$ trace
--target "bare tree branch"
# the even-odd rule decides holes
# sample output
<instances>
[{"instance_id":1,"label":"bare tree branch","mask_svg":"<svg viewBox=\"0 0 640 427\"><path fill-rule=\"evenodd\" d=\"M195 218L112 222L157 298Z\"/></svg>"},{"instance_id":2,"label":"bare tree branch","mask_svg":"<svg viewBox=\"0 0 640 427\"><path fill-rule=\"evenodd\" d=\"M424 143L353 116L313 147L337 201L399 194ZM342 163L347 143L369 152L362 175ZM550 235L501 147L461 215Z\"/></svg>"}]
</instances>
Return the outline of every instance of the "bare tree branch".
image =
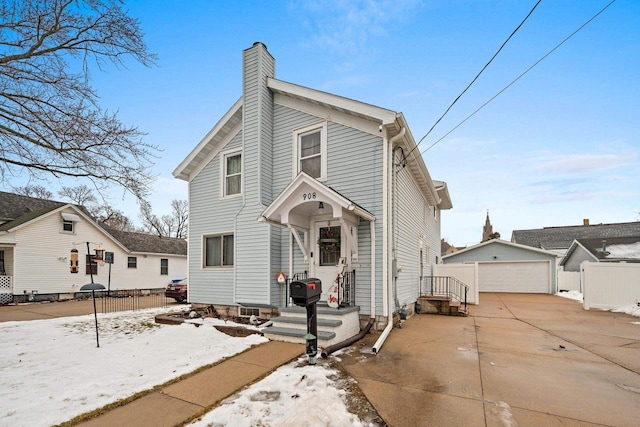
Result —
<instances>
[{"instance_id":1,"label":"bare tree branch","mask_svg":"<svg viewBox=\"0 0 640 427\"><path fill-rule=\"evenodd\" d=\"M153 179L148 171L158 152L158 148L142 141L143 133L135 127L125 125L119 121L117 114L99 108L97 94L89 84L89 65L94 62L101 70L108 62L124 69L127 56L146 66L153 66L156 56L148 52L138 20L126 15L119 0L0 0L0 179L25 173L32 179L47 175L88 178L100 190L111 184L117 184L141 199L149 192Z\"/></svg>"}]
</instances>

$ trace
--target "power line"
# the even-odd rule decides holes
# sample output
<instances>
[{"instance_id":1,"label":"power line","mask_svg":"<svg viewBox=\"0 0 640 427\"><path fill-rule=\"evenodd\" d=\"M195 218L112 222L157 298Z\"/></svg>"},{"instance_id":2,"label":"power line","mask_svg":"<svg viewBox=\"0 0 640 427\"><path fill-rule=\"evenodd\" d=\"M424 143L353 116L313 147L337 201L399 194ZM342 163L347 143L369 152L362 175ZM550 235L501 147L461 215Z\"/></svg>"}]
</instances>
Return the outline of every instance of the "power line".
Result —
<instances>
[{"instance_id":1,"label":"power line","mask_svg":"<svg viewBox=\"0 0 640 427\"><path fill-rule=\"evenodd\" d=\"M516 27L491 58L483 67L465 88L454 100L440 117L436 121L428 131L418 142L415 147L410 150L404 158L405 160L420 144L433 130L457 102L476 81L502 50L505 46L531 15L540 3L542 0L538 0L536 3L519 25Z\"/></svg>"},{"instance_id":2,"label":"power line","mask_svg":"<svg viewBox=\"0 0 640 427\"><path fill-rule=\"evenodd\" d=\"M533 64L501 90L478 108L443 136L420 153L422 155L441 141L463 124L487 105L504 92L521 78L545 59L566 42L590 23L615 2L617 0L612 0L605 6L577 29L564 39L546 54Z\"/></svg>"}]
</instances>

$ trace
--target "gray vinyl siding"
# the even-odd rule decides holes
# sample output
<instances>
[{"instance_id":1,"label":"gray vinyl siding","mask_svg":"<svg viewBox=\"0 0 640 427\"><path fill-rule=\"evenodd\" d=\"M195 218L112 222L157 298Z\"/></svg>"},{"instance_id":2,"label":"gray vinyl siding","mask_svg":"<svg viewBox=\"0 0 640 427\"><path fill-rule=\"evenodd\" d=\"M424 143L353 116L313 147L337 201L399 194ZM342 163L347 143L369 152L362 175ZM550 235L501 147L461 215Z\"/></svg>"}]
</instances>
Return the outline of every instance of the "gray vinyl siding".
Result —
<instances>
[{"instance_id":1,"label":"gray vinyl siding","mask_svg":"<svg viewBox=\"0 0 640 427\"><path fill-rule=\"evenodd\" d=\"M580 266L583 261L589 261L593 262L596 261L595 257L589 252L584 249L580 246L577 246L576 248L566 261L564 265L564 271L569 271L580 272Z\"/></svg>"},{"instance_id":2,"label":"gray vinyl siding","mask_svg":"<svg viewBox=\"0 0 640 427\"><path fill-rule=\"evenodd\" d=\"M382 189L383 183L382 138L333 122L328 122L327 131L327 181L323 183L353 201L376 217L376 307L378 314L382 314ZM291 182L293 176L293 130L319 122L323 119L280 105L274 105L274 140L273 159L280 159L273 171L273 199ZM362 314L370 314L371 263L369 222L361 220L358 229L359 261L351 264L350 268L356 270L356 302L360 306ZM309 271L309 264L303 262L303 256L295 241L293 245L294 263L293 273ZM288 271L288 247L282 251L281 271ZM283 245L288 246L288 235L283 240Z\"/></svg>"},{"instance_id":3,"label":"gray vinyl siding","mask_svg":"<svg viewBox=\"0 0 640 427\"><path fill-rule=\"evenodd\" d=\"M397 170L395 186L395 200L392 207L396 220L394 226L394 237L395 254L400 271L396 280L396 293L398 301L400 307L411 304L417 300L420 282L420 248L421 238L423 243L424 275L430 274L430 266L434 264L440 240L440 227L433 215L433 208L429 206L406 168L393 166ZM397 165L399 157L397 157L395 162Z\"/></svg>"},{"instance_id":4,"label":"gray vinyl siding","mask_svg":"<svg viewBox=\"0 0 640 427\"><path fill-rule=\"evenodd\" d=\"M233 304L234 268L203 268L203 243L204 236L235 231L235 218L241 208L242 198L230 199L220 199L220 170L221 162L218 154L189 184L189 208L190 212L189 237L189 300L194 303L213 304ZM242 131L227 144L223 150L240 146L242 141Z\"/></svg>"},{"instance_id":5,"label":"gray vinyl siding","mask_svg":"<svg viewBox=\"0 0 640 427\"><path fill-rule=\"evenodd\" d=\"M244 196L245 204L237 216L236 239L236 263L235 302L244 303L270 304L272 260L277 255L271 244L272 233L271 226L257 221L266 206L263 200L264 185L270 185L271 166L273 105L272 94L266 85L266 77L273 76L274 66L273 59L264 48L259 46L245 51L243 83L243 122Z\"/></svg>"}]
</instances>

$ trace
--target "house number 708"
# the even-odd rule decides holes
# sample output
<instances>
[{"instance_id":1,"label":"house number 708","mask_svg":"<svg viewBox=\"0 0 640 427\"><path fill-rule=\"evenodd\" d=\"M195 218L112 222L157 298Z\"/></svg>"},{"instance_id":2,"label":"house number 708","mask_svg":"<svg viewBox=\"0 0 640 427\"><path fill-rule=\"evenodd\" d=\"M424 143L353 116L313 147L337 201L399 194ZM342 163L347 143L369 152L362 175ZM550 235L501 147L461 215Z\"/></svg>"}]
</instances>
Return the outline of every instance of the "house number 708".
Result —
<instances>
[{"instance_id":1,"label":"house number 708","mask_svg":"<svg viewBox=\"0 0 640 427\"><path fill-rule=\"evenodd\" d=\"M304 193L303 196L303 200L309 200L316 199L316 193L314 192L312 193Z\"/></svg>"}]
</instances>

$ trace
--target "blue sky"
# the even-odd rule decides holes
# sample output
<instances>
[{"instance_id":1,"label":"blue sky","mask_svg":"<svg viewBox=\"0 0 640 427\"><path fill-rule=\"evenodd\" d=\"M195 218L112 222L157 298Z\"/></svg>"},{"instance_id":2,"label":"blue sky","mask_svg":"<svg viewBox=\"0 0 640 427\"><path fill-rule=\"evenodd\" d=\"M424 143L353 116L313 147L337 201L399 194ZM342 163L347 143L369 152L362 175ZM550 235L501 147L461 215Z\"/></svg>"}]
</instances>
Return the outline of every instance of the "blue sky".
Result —
<instances>
[{"instance_id":1,"label":"blue sky","mask_svg":"<svg viewBox=\"0 0 640 427\"><path fill-rule=\"evenodd\" d=\"M159 176L151 202L156 213L166 213L172 198L187 199L186 184L170 174L241 94L241 53L256 41L264 42L276 60L276 78L404 113L416 141L423 136L534 6L534 1L451 0L442 1L137 1L124 5L141 22L150 50L160 56L157 67L147 68L131 62L127 70L94 71L91 78L105 107L119 110L120 119L148 133L145 141L163 148L153 170ZM513 229L582 224L583 217L594 223L628 222L640 219L640 1L619 0L475 115L423 154L432 178L448 182L454 208L442 214L442 236L457 247L480 242L487 208L495 231L509 241ZM421 151L436 142L608 4L609 0L543 0L512 40L420 146ZM111 200L131 218L137 220L138 206L118 189Z\"/></svg>"}]
</instances>

